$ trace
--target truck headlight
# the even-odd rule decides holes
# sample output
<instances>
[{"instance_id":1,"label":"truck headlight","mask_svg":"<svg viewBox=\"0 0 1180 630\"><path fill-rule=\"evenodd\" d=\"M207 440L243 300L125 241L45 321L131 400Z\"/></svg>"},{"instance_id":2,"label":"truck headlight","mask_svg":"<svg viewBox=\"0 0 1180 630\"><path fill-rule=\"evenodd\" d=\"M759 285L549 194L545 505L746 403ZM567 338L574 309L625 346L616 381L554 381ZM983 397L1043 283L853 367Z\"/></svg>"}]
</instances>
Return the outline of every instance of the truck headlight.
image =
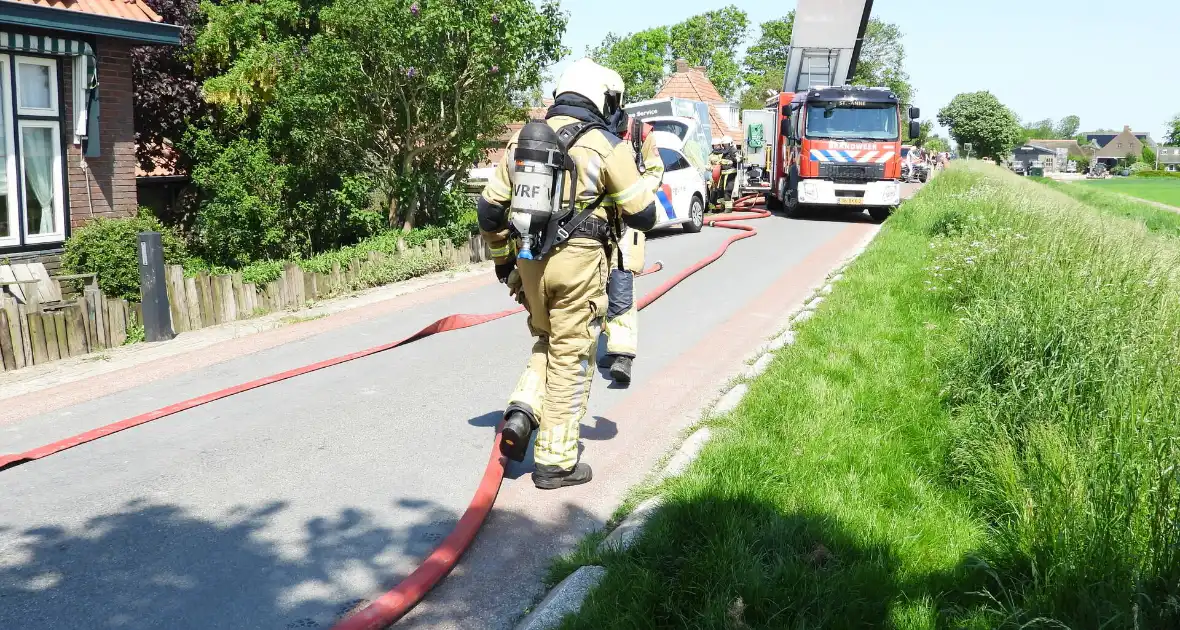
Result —
<instances>
[{"instance_id":1,"label":"truck headlight","mask_svg":"<svg viewBox=\"0 0 1180 630\"><path fill-rule=\"evenodd\" d=\"M810 181L806 181L802 183L801 192L801 197L806 198L811 198L817 196L817 187L815 183Z\"/></svg>"},{"instance_id":2,"label":"truck headlight","mask_svg":"<svg viewBox=\"0 0 1180 630\"><path fill-rule=\"evenodd\" d=\"M900 186L895 185L886 186L883 192L883 197L886 202L890 202L897 201L900 196L899 194Z\"/></svg>"}]
</instances>

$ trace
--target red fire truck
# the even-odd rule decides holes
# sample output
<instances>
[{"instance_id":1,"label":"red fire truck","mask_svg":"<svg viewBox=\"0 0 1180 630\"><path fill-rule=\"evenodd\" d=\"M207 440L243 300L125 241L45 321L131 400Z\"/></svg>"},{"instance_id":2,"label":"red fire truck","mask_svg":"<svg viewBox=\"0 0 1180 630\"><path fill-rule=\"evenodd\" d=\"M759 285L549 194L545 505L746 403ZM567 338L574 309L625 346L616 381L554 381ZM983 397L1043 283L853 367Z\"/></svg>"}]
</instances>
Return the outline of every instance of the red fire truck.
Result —
<instances>
[{"instance_id":1,"label":"red fire truck","mask_svg":"<svg viewBox=\"0 0 1180 630\"><path fill-rule=\"evenodd\" d=\"M772 159L769 202L795 216L803 206L852 206L865 208L876 221L884 220L901 201L901 179L902 103L889 88L846 85L854 72L871 10L872 0L799 0L783 91L767 105L776 111L776 134ZM919 109L911 107L906 113L911 137L917 137Z\"/></svg>"}]
</instances>

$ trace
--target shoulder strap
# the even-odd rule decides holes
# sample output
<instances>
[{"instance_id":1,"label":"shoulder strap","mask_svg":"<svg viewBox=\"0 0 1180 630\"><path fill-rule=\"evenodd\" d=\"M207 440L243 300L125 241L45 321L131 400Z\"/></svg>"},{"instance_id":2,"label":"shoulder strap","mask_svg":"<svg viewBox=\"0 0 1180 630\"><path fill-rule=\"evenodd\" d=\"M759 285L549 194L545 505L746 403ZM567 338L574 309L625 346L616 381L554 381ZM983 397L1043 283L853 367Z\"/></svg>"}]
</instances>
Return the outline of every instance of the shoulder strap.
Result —
<instances>
[{"instance_id":1,"label":"shoulder strap","mask_svg":"<svg viewBox=\"0 0 1180 630\"><path fill-rule=\"evenodd\" d=\"M548 252L554 247L567 241L578 228L590 217L606 198L606 193L603 189L594 201L585 208L566 221L556 221L556 229L547 230L546 241L542 251ZM609 131L602 123L579 121L562 127L557 132L568 154L569 149L573 147L582 136L594 129ZM577 180L570 183L576 190Z\"/></svg>"}]
</instances>

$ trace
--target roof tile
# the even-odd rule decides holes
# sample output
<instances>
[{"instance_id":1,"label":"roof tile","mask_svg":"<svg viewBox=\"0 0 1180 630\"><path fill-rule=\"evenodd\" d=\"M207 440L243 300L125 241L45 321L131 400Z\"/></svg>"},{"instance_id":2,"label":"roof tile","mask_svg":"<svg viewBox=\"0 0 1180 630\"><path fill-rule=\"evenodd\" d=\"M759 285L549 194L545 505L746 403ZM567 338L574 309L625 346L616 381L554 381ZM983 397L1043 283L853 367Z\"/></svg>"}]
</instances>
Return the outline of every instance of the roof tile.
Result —
<instances>
[{"instance_id":1,"label":"roof tile","mask_svg":"<svg viewBox=\"0 0 1180 630\"><path fill-rule=\"evenodd\" d=\"M10 0L20 3L65 10L69 10L96 15L147 22L162 22L162 18L142 0Z\"/></svg>"}]
</instances>

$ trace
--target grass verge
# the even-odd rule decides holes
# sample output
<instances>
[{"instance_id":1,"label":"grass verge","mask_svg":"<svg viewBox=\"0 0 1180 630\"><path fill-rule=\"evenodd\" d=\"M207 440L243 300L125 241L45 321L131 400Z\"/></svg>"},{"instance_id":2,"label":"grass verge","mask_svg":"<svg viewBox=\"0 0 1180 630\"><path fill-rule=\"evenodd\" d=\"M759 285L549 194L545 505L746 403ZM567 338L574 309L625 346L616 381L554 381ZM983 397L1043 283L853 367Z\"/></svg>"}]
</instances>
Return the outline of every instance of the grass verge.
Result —
<instances>
[{"instance_id":1,"label":"grass verge","mask_svg":"<svg viewBox=\"0 0 1180 630\"><path fill-rule=\"evenodd\" d=\"M1087 180L1080 183L1084 186L1109 191L1116 192L1166 204L1176 207L1180 207L1180 179L1166 178L1118 178L1094 180Z\"/></svg>"},{"instance_id":2,"label":"grass verge","mask_svg":"<svg viewBox=\"0 0 1180 630\"><path fill-rule=\"evenodd\" d=\"M1045 627L1163 628L1180 626L1180 409L1180 246L1129 221L1098 214L1034 183L986 167L958 165L938 177L891 220L815 316L800 328L796 344L783 350L737 411L717 423L730 430L710 444L688 473L666 485L666 507L653 518L641 542L628 552L599 556L582 548L581 559L607 565L608 577L564 628Z\"/></svg>"},{"instance_id":3,"label":"grass verge","mask_svg":"<svg viewBox=\"0 0 1180 630\"><path fill-rule=\"evenodd\" d=\"M1171 212L1148 203L1141 202L1101 188L1078 183L1066 183L1038 177L1037 181L1086 205L1089 210L1136 221L1144 225L1148 230L1173 236L1180 237L1180 213Z\"/></svg>"}]
</instances>

